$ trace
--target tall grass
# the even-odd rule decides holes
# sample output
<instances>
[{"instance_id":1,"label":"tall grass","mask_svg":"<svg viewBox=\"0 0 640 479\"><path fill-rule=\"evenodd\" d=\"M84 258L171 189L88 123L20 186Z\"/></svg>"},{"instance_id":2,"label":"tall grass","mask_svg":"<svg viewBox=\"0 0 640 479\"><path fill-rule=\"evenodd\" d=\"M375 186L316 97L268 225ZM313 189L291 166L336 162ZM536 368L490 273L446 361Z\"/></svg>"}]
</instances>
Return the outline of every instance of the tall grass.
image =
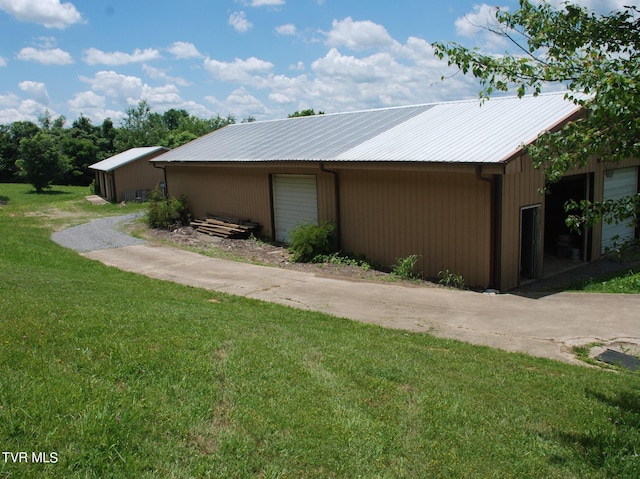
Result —
<instances>
[{"instance_id":1,"label":"tall grass","mask_svg":"<svg viewBox=\"0 0 640 479\"><path fill-rule=\"evenodd\" d=\"M59 187L55 195L30 195L25 185L0 185L0 221L2 244L0 251L0 444L3 452L56 452L57 463L12 462L0 456L0 478L261 477L267 478L334 477L515 477L638 477L640 465L640 377L630 373L615 374L401 331L392 331L324 315L154 280L105 266L52 243L50 233L63 219L44 215L48 211L74 211L81 216L117 213L84 204L81 189Z\"/></svg>"}]
</instances>

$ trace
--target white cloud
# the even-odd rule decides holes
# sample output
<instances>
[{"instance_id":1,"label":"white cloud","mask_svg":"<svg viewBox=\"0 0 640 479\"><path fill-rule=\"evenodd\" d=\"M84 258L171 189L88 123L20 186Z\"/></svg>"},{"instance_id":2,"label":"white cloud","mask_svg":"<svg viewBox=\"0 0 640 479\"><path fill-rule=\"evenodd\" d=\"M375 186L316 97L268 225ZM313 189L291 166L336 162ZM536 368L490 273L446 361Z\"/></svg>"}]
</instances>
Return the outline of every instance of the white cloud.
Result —
<instances>
[{"instance_id":1,"label":"white cloud","mask_svg":"<svg viewBox=\"0 0 640 479\"><path fill-rule=\"evenodd\" d=\"M98 95L91 91L84 91L76 94L73 99L68 101L69 110L77 116L82 115L88 117L93 123L100 123L108 118L115 122L122 120L125 115L124 111L111 110L106 108L106 97Z\"/></svg>"},{"instance_id":2,"label":"white cloud","mask_svg":"<svg viewBox=\"0 0 640 479\"><path fill-rule=\"evenodd\" d=\"M491 32L489 29L502 30L496 19L496 14L498 7L484 4L480 5L474 5L473 11L460 18L456 19L455 24L456 31L458 34L468 38L473 38L475 45L483 49L490 50L502 50L508 45L508 41L502 36ZM509 7L499 7L501 11L508 11Z\"/></svg>"},{"instance_id":3,"label":"white cloud","mask_svg":"<svg viewBox=\"0 0 640 479\"><path fill-rule=\"evenodd\" d=\"M4 67L7 66L8 62L7 61L4 57L0 57L0 67Z\"/></svg>"},{"instance_id":4,"label":"white cloud","mask_svg":"<svg viewBox=\"0 0 640 479\"><path fill-rule=\"evenodd\" d=\"M223 111L228 111L240 118L240 112L258 117L269 115L283 117L304 105L308 107L329 112L344 111L477 97L478 86L475 79L454 74L456 70L447 66L445 62L435 57L432 45L420 38L410 36L405 44L400 44L384 30L369 22L348 22L335 22L334 36L328 35L335 43L353 48L354 52L348 55L341 53L338 47L333 47L323 56L312 62L307 73L293 73L305 71L305 66L303 62L288 67L290 75L278 73L274 64L254 57L225 62L207 58L204 62L204 67L214 78L242 85L242 89L225 99L207 97L209 101ZM247 111L247 106L252 104L249 95L268 105L262 110ZM365 47L374 51L364 55L359 52ZM344 28L351 23L355 28ZM440 81L443 76L447 77L447 81ZM338 36L338 32L350 33Z\"/></svg>"},{"instance_id":5,"label":"white cloud","mask_svg":"<svg viewBox=\"0 0 640 479\"><path fill-rule=\"evenodd\" d=\"M269 96L269 100L273 101L274 103L283 104L288 104L292 103L296 100L295 99L280 92L275 92L277 93L271 93Z\"/></svg>"},{"instance_id":6,"label":"white cloud","mask_svg":"<svg viewBox=\"0 0 640 479\"><path fill-rule=\"evenodd\" d=\"M340 79L347 79L354 82L359 83L389 79L396 74L396 69L398 65L390 55L383 53L377 53L365 58L358 58L354 56L344 56L335 48L329 51L325 57L314 61L311 67L318 75Z\"/></svg>"},{"instance_id":7,"label":"white cloud","mask_svg":"<svg viewBox=\"0 0 640 479\"><path fill-rule=\"evenodd\" d=\"M74 111L81 113L87 109L103 109L106 103L106 97L98 95L92 91L84 91L76 94L73 99L69 101L70 108Z\"/></svg>"},{"instance_id":8,"label":"white cloud","mask_svg":"<svg viewBox=\"0 0 640 479\"><path fill-rule=\"evenodd\" d=\"M257 79L262 75L269 74L275 66L271 63L254 57L251 57L245 60L236 59L232 62L222 62L207 58L204 63L205 69L216 78L226 81L236 81L243 84L255 84Z\"/></svg>"},{"instance_id":9,"label":"white cloud","mask_svg":"<svg viewBox=\"0 0 640 479\"><path fill-rule=\"evenodd\" d=\"M175 58L180 59L198 58L202 57L202 55L193 44L188 42L176 41L172 45L168 50Z\"/></svg>"},{"instance_id":10,"label":"white cloud","mask_svg":"<svg viewBox=\"0 0 640 479\"><path fill-rule=\"evenodd\" d=\"M73 4L68 2L62 3L58 0L0 0L0 9L13 16L21 21L41 24L48 28L64 29L74 24L83 22L82 16L77 10Z\"/></svg>"},{"instance_id":11,"label":"white cloud","mask_svg":"<svg viewBox=\"0 0 640 479\"><path fill-rule=\"evenodd\" d=\"M237 121L240 121L251 116L255 117L269 115L271 112L262 101L243 88L239 88L230 93L226 99L221 101L214 97L209 96L204 99L215 106L218 111L231 113L235 116ZM226 116L228 113L222 113L222 116Z\"/></svg>"},{"instance_id":12,"label":"white cloud","mask_svg":"<svg viewBox=\"0 0 640 479\"><path fill-rule=\"evenodd\" d=\"M251 5L252 7L273 6L280 6L285 4L287 2L284 0L253 0L251 1Z\"/></svg>"},{"instance_id":13,"label":"white cloud","mask_svg":"<svg viewBox=\"0 0 640 479\"><path fill-rule=\"evenodd\" d=\"M132 54L121 52L104 52L95 48L85 49L85 53L84 61L90 65L95 65L102 64L111 66L142 62L146 62L162 58L158 50L150 48L143 50L136 48Z\"/></svg>"},{"instance_id":14,"label":"white cloud","mask_svg":"<svg viewBox=\"0 0 640 479\"><path fill-rule=\"evenodd\" d=\"M0 124L6 124L18 121L30 121L36 123L40 115L49 108L44 105L32 99L22 100L15 95L11 94L4 97L0 95ZM59 115L49 109L49 110L53 118Z\"/></svg>"},{"instance_id":15,"label":"white cloud","mask_svg":"<svg viewBox=\"0 0 640 479\"><path fill-rule=\"evenodd\" d=\"M480 5L474 5L472 12L467 14L463 17L458 18L455 22L456 32L461 35L471 37L484 30L489 26L497 24L495 15L498 9L496 6L492 6L485 4ZM506 10L507 8L503 6L502 10Z\"/></svg>"},{"instance_id":16,"label":"white cloud","mask_svg":"<svg viewBox=\"0 0 640 479\"><path fill-rule=\"evenodd\" d=\"M182 108L195 115L206 117L213 115L207 108L193 101L188 101L183 99L178 88L175 84L169 84L157 87L150 86L137 77L119 74L113 71L102 71L95 74L93 78L80 77L81 80L91 86L91 91L80 93L69 103L70 107L74 112L83 114L90 117L93 121L102 120L108 116L114 120L123 118L125 108L136 105L143 99L147 100L153 111L160 113L171 108ZM105 110L107 103L121 106L120 112Z\"/></svg>"},{"instance_id":17,"label":"white cloud","mask_svg":"<svg viewBox=\"0 0 640 479\"><path fill-rule=\"evenodd\" d=\"M605 15L615 10L624 10L626 6L631 5L638 6L637 1L623 0L568 0L569 3L585 7L598 13ZM563 8L567 0L546 0L556 8ZM539 0L535 3L541 3Z\"/></svg>"},{"instance_id":18,"label":"white cloud","mask_svg":"<svg viewBox=\"0 0 640 479\"><path fill-rule=\"evenodd\" d=\"M0 95L0 108L9 108L16 107L20 102L20 97L14 94L9 94L5 95Z\"/></svg>"},{"instance_id":19,"label":"white cloud","mask_svg":"<svg viewBox=\"0 0 640 479\"><path fill-rule=\"evenodd\" d=\"M143 83L141 79L137 77L123 75L112 71L101 71L95 74L93 78L79 77L82 81L89 84L93 91L100 92L113 99L125 100L131 99L140 99L143 89Z\"/></svg>"},{"instance_id":20,"label":"white cloud","mask_svg":"<svg viewBox=\"0 0 640 479\"><path fill-rule=\"evenodd\" d=\"M369 21L354 21L350 16L340 21L334 20L332 24L332 30L326 34L326 44L333 47L337 47L344 46L352 50L357 51L366 49L394 47L398 44L389 34L383 26Z\"/></svg>"},{"instance_id":21,"label":"white cloud","mask_svg":"<svg viewBox=\"0 0 640 479\"><path fill-rule=\"evenodd\" d=\"M190 86L191 82L179 77L174 77L170 76L164 71L146 64L143 64L142 68L145 73L151 78L164 81L170 83L174 83L178 85L185 86Z\"/></svg>"},{"instance_id":22,"label":"white cloud","mask_svg":"<svg viewBox=\"0 0 640 479\"><path fill-rule=\"evenodd\" d=\"M193 101L186 101L181 98L176 88L170 86L158 88L152 88L144 84L140 91L140 97L127 98L126 106L135 106L144 98L149 104L154 112L161 113L171 108L184 109L193 115L203 118L214 116L212 112L204 106ZM125 106L119 111L106 108L108 97L96 94L92 91L87 91L76 94L74 98L68 102L69 108L76 116L83 115L89 117L93 123L101 123L104 119L109 118L116 123L124 119L125 115Z\"/></svg>"},{"instance_id":23,"label":"white cloud","mask_svg":"<svg viewBox=\"0 0 640 479\"><path fill-rule=\"evenodd\" d=\"M17 56L18 59L24 61L34 61L34 62L46 65L65 65L73 63L73 59L69 53L57 48L53 49L38 49L31 47L26 47L21 49Z\"/></svg>"},{"instance_id":24,"label":"white cloud","mask_svg":"<svg viewBox=\"0 0 640 479\"><path fill-rule=\"evenodd\" d=\"M297 31L296 26L293 24L285 24L279 26L275 28L276 33L280 35L289 36L296 35Z\"/></svg>"},{"instance_id":25,"label":"white cloud","mask_svg":"<svg viewBox=\"0 0 640 479\"><path fill-rule=\"evenodd\" d=\"M57 41L56 37L50 36L51 37L43 36L36 38L37 42L33 43L41 49L52 49L56 47L57 45Z\"/></svg>"},{"instance_id":26,"label":"white cloud","mask_svg":"<svg viewBox=\"0 0 640 479\"><path fill-rule=\"evenodd\" d=\"M172 108L178 108L183 102L178 89L175 85L166 85L159 87L151 87L145 84L143 87L140 99L144 98L156 109L163 111ZM139 99L135 99L135 103L137 104Z\"/></svg>"},{"instance_id":27,"label":"white cloud","mask_svg":"<svg viewBox=\"0 0 640 479\"><path fill-rule=\"evenodd\" d=\"M240 33L245 33L253 27L253 24L247 20L245 11L241 11L239 12L235 12L230 15L228 22L234 29Z\"/></svg>"},{"instance_id":28,"label":"white cloud","mask_svg":"<svg viewBox=\"0 0 640 479\"><path fill-rule=\"evenodd\" d=\"M32 81L23 81L18 84L18 87L23 91L30 95L34 99L42 103L47 104L49 103L49 96L48 92L44 83Z\"/></svg>"}]
</instances>

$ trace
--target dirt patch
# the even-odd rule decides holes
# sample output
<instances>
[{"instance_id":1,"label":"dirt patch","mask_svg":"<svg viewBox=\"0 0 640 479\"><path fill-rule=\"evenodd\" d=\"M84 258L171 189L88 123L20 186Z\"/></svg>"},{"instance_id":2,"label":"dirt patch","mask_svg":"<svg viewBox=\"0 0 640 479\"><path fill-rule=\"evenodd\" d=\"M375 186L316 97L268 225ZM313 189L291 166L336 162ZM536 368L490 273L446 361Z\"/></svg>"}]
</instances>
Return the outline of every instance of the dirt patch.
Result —
<instances>
[{"instance_id":1,"label":"dirt patch","mask_svg":"<svg viewBox=\"0 0 640 479\"><path fill-rule=\"evenodd\" d=\"M64 211L57 208L51 208L46 210L40 211L34 211L26 212L24 216L29 217L56 218L75 218L79 216L78 212L72 211Z\"/></svg>"},{"instance_id":2,"label":"dirt patch","mask_svg":"<svg viewBox=\"0 0 640 479\"><path fill-rule=\"evenodd\" d=\"M145 240L176 246L187 247L200 253L224 259L229 259L311 273L321 276L362 281L390 281L418 287L442 287L438 284L428 281L413 281L401 280L386 272L348 264L320 263L297 263L292 261L291 255L285 247L253 239L231 239L216 237L201 233L190 227L182 227L171 230L147 229L139 233Z\"/></svg>"}]
</instances>

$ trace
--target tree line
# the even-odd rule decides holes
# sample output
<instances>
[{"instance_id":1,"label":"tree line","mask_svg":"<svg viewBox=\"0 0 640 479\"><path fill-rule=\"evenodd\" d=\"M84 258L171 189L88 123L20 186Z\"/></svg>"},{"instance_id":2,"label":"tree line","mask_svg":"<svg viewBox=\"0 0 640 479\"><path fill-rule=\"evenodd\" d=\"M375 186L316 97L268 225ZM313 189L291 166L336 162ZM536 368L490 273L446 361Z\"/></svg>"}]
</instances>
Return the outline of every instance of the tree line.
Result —
<instances>
[{"instance_id":1,"label":"tree line","mask_svg":"<svg viewBox=\"0 0 640 479\"><path fill-rule=\"evenodd\" d=\"M53 118L47 110L39 117L37 123L29 121L19 121L8 124L0 124L0 183L11 182L25 182L31 184L39 192L54 184L81 186L88 186L94 178L88 166L134 147L151 146L162 146L174 148L236 121L232 115L225 117L218 116L207 119L196 117L181 109L171 109L161 114L154 112L144 99L136 106L125 110L125 117L118 128L109 117L99 125L92 124L89 118L82 115L68 126L65 116ZM253 117L242 121L254 121Z\"/></svg>"}]
</instances>

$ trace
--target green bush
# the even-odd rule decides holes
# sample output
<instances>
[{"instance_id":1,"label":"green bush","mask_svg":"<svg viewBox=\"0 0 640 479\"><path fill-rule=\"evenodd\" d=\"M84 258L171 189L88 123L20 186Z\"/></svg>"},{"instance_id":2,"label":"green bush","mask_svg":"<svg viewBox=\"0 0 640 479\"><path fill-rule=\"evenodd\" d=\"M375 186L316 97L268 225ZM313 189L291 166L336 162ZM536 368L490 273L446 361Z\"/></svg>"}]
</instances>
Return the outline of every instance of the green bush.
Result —
<instances>
[{"instance_id":1,"label":"green bush","mask_svg":"<svg viewBox=\"0 0 640 479\"><path fill-rule=\"evenodd\" d=\"M411 254L405 258L397 258L395 263L392 268L392 275L402 279L415 279L417 276L414 270L418 260L419 256L415 254Z\"/></svg>"},{"instance_id":2,"label":"green bush","mask_svg":"<svg viewBox=\"0 0 640 479\"><path fill-rule=\"evenodd\" d=\"M190 221L191 217L188 207L188 201L186 196L182 195L178 198L172 197L169 199L164 198L160 189L154 189L150 194L147 215L147 223L152 228L167 228L175 224L184 225L188 225Z\"/></svg>"},{"instance_id":3,"label":"green bush","mask_svg":"<svg viewBox=\"0 0 640 479\"><path fill-rule=\"evenodd\" d=\"M330 223L326 223L319 225L308 223L302 223L293 228L290 234L290 245L288 249L292 256L293 262L308 262L313 260L317 255L327 255L333 252L333 245L334 225Z\"/></svg>"},{"instance_id":4,"label":"green bush","mask_svg":"<svg viewBox=\"0 0 640 479\"><path fill-rule=\"evenodd\" d=\"M463 276L460 274L451 272L447 269L439 272L438 276L440 279L438 283L446 287L461 289L465 289L465 282Z\"/></svg>"}]
</instances>

